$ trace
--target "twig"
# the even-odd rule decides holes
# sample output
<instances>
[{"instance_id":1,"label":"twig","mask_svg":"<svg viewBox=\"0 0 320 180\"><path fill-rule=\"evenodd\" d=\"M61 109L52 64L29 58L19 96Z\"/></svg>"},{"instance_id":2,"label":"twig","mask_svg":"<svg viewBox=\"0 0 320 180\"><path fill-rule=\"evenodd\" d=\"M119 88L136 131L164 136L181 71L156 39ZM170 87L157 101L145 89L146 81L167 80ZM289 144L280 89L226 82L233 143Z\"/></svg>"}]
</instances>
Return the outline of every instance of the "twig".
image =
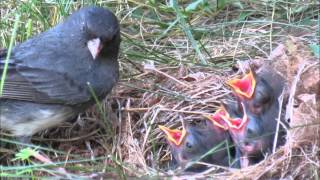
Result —
<instances>
[{"instance_id":1,"label":"twig","mask_svg":"<svg viewBox=\"0 0 320 180\"><path fill-rule=\"evenodd\" d=\"M200 112L198 111L194 111L178 110L172 109L162 108L157 109L160 111L166 111L177 112L189 114L194 114L205 115L209 115L213 113ZM153 108L122 108L123 111L131 112L144 111L148 111L152 109Z\"/></svg>"},{"instance_id":2,"label":"twig","mask_svg":"<svg viewBox=\"0 0 320 180\"><path fill-rule=\"evenodd\" d=\"M33 155L35 158L44 163L50 164L54 165L54 164L49 158L44 155L42 155L37 151L35 151L35 153ZM66 177L70 177L70 175L64 168L60 167L54 169L60 174L65 176Z\"/></svg>"},{"instance_id":3,"label":"twig","mask_svg":"<svg viewBox=\"0 0 320 180\"><path fill-rule=\"evenodd\" d=\"M279 111L277 121L276 131L274 139L273 147L272 152L275 153L276 149L277 142L278 138L279 130L281 118L282 109L283 101L284 89L278 99L279 105Z\"/></svg>"},{"instance_id":4,"label":"twig","mask_svg":"<svg viewBox=\"0 0 320 180\"><path fill-rule=\"evenodd\" d=\"M169 78L180 84L189 88L191 88L191 86L185 83L184 83L173 77L168 74L161 71L155 68L152 68L152 70L154 70L156 72Z\"/></svg>"},{"instance_id":5,"label":"twig","mask_svg":"<svg viewBox=\"0 0 320 180\"><path fill-rule=\"evenodd\" d=\"M66 139L61 139L45 138L36 138L38 137L33 138L34 140L42 142L40 141L48 141L63 142L68 142L82 140L80 139L85 139L94 135L95 134L99 131L100 131L100 129L96 129L98 130L95 130L88 134L86 134L82 136L72 138Z\"/></svg>"},{"instance_id":6,"label":"twig","mask_svg":"<svg viewBox=\"0 0 320 180\"><path fill-rule=\"evenodd\" d=\"M235 61L235 57L237 53L237 49L238 49L241 38L243 32L244 26L245 28L246 20L243 24L241 29L239 35L236 45L236 46L233 53L233 63Z\"/></svg>"},{"instance_id":7,"label":"twig","mask_svg":"<svg viewBox=\"0 0 320 180\"><path fill-rule=\"evenodd\" d=\"M289 101L287 105L286 110L285 120L288 122L290 122L287 120L292 119L293 113L294 96L296 91L297 84L299 80L304 68L306 64L307 63L304 63L300 65L296 76L292 84L289 97Z\"/></svg>"},{"instance_id":8,"label":"twig","mask_svg":"<svg viewBox=\"0 0 320 180\"><path fill-rule=\"evenodd\" d=\"M150 123L150 125L147 130L146 133L142 146L142 149L144 149L149 135L151 130L151 126L153 125L155 120L157 116L160 111L160 108L158 108L155 113Z\"/></svg>"}]
</instances>

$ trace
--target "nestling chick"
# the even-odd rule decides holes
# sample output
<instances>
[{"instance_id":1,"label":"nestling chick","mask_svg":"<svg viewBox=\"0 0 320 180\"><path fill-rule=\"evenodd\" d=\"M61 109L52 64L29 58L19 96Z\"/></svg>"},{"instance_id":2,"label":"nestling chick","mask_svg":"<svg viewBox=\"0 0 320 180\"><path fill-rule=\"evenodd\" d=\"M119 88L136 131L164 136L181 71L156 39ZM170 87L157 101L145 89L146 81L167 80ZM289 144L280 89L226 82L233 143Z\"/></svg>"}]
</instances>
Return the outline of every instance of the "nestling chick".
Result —
<instances>
[{"instance_id":1,"label":"nestling chick","mask_svg":"<svg viewBox=\"0 0 320 180\"><path fill-rule=\"evenodd\" d=\"M162 126L158 126L166 135L167 140L170 146L171 151L174 161L180 166L184 168L188 171L199 172L207 169L207 166L195 163L190 166L191 162L202 162L224 166L229 166L229 159L232 158L228 155L229 147L231 145L231 141L229 136L226 130L214 125L208 120L204 120L204 126L202 127L197 124L189 124L184 128L182 130L172 129ZM208 152L212 150L212 153Z\"/></svg>"},{"instance_id":2,"label":"nestling chick","mask_svg":"<svg viewBox=\"0 0 320 180\"><path fill-rule=\"evenodd\" d=\"M228 128L233 140L237 146L237 154L242 158L241 167L245 167L251 164L261 161L266 153L270 153L273 145L277 123L277 119L279 112L279 106L278 99L284 87L284 81L282 77L271 71L265 71L262 73L257 74L253 70L240 79L233 79L227 82L231 86L238 101L238 104L224 104L230 116L225 119L232 123L234 119L241 119L244 125L239 128ZM278 142L279 145L284 134L280 131Z\"/></svg>"}]
</instances>

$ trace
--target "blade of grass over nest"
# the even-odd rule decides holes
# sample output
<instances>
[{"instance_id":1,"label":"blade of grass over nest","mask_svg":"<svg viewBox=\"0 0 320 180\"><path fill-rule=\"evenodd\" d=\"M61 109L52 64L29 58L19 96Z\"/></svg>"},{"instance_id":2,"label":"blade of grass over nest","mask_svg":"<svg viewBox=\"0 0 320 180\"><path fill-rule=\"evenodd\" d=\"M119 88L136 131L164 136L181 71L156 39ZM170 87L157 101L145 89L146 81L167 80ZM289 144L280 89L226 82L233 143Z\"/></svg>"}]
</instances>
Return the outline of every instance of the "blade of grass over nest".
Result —
<instances>
[{"instance_id":1,"label":"blade of grass over nest","mask_svg":"<svg viewBox=\"0 0 320 180\"><path fill-rule=\"evenodd\" d=\"M19 3L18 10L21 14L29 16L34 18L34 16L36 20L40 20L42 24L44 29L48 29L50 26L50 24L48 20L49 19L51 18L46 17L41 10L42 9L49 10L45 6L39 2L35 1L28 1L22 2L22 1ZM41 6L39 5L41 4Z\"/></svg>"},{"instance_id":2,"label":"blade of grass over nest","mask_svg":"<svg viewBox=\"0 0 320 180\"><path fill-rule=\"evenodd\" d=\"M12 140L4 139L5 138L0 138L0 142L10 143L11 144L22 145L26 147L31 147L33 148L42 150L51 152L63 155L69 155L71 157L80 157L82 156L78 155L69 154L63 151L59 151L54 149L38 146L31 144L27 144Z\"/></svg>"},{"instance_id":3,"label":"blade of grass over nest","mask_svg":"<svg viewBox=\"0 0 320 180\"><path fill-rule=\"evenodd\" d=\"M3 171L1 172L8 171L18 170L31 169L37 169L45 167L49 167L63 165L69 164L80 163L88 162L92 163L105 160L106 157L105 156L101 157L97 157L94 159L89 159L71 160L59 162L54 162L51 164L35 164L31 165L17 166L0 166L0 169Z\"/></svg>"},{"instance_id":4,"label":"blade of grass over nest","mask_svg":"<svg viewBox=\"0 0 320 180\"><path fill-rule=\"evenodd\" d=\"M233 164L232 163L232 158L230 150L230 148L235 147L233 145L229 144L229 143L226 139L225 141L227 150L228 160L229 165Z\"/></svg>"},{"instance_id":5,"label":"blade of grass over nest","mask_svg":"<svg viewBox=\"0 0 320 180\"><path fill-rule=\"evenodd\" d=\"M11 55L11 53L13 46L14 43L16 38L16 35L18 27L19 23L18 25L20 19L20 15L18 14L16 14L14 26L12 33L8 50L6 56L4 67L1 77L0 88L0 96L2 96L3 92L3 90L7 73L9 60Z\"/></svg>"},{"instance_id":6,"label":"blade of grass over nest","mask_svg":"<svg viewBox=\"0 0 320 180\"><path fill-rule=\"evenodd\" d=\"M154 49L151 50L151 48L145 46L139 42L131 38L127 35L123 33L120 35L125 38L124 40L128 43L137 47L142 51L147 53L147 54L140 52L137 53L136 51L128 51L131 53L129 53L125 51L123 52L130 56L131 55L139 57L142 57L142 60L141 58L137 59L142 61L146 59L151 60L151 59L157 62L168 64L171 62L178 62L178 60L171 56L161 51ZM145 56L149 54L153 55L153 57L147 56Z\"/></svg>"},{"instance_id":7,"label":"blade of grass over nest","mask_svg":"<svg viewBox=\"0 0 320 180\"><path fill-rule=\"evenodd\" d=\"M32 27L33 29L32 24L32 19L28 19L26 26L26 39L29 39L32 34Z\"/></svg>"},{"instance_id":8,"label":"blade of grass over nest","mask_svg":"<svg viewBox=\"0 0 320 180\"><path fill-rule=\"evenodd\" d=\"M239 36L237 41L236 46L233 53L233 64L235 61L235 59L237 52L238 47L240 42L244 27L245 27L245 23L244 22L240 31Z\"/></svg>"},{"instance_id":9,"label":"blade of grass over nest","mask_svg":"<svg viewBox=\"0 0 320 180\"><path fill-rule=\"evenodd\" d=\"M196 163L200 161L207 156L215 153L216 152L226 149L221 147L227 143L224 141L220 143L215 146L211 149L196 160L189 163L188 163L184 169L187 169Z\"/></svg>"},{"instance_id":10,"label":"blade of grass over nest","mask_svg":"<svg viewBox=\"0 0 320 180\"><path fill-rule=\"evenodd\" d=\"M87 84L89 88L91 94L95 101L98 108L98 110L103 119L103 121L106 123L104 123L106 126L107 132L112 133L111 136L114 136L113 132L114 132L110 126L108 124L108 120L106 118L106 111L103 109L101 104L99 100L89 82L87 82Z\"/></svg>"},{"instance_id":11,"label":"blade of grass over nest","mask_svg":"<svg viewBox=\"0 0 320 180\"><path fill-rule=\"evenodd\" d=\"M251 20L245 21L233 20L235 21L231 21L220 23L216 23L209 26L211 27L196 27L192 29L195 31L208 31L215 30L223 25L226 26L232 26L234 25L246 23L247 25L250 24L256 24L260 26L272 24L271 23L275 24L273 25L278 25L288 27L295 28L303 30L310 30L313 26L308 25L304 25L296 23L288 23L275 21L265 20Z\"/></svg>"},{"instance_id":12,"label":"blade of grass over nest","mask_svg":"<svg viewBox=\"0 0 320 180\"><path fill-rule=\"evenodd\" d=\"M273 28L273 24L275 13L276 7L275 9L276 3L278 1L274 0L273 2L272 9L273 7L272 13L270 27L269 46L270 46L269 49L270 52L269 53L270 55L273 49L272 46Z\"/></svg>"},{"instance_id":13,"label":"blade of grass over nest","mask_svg":"<svg viewBox=\"0 0 320 180\"><path fill-rule=\"evenodd\" d=\"M87 84L89 88L90 92L96 103L98 107L99 112L103 115L104 113L105 115L105 111L104 111L100 102L97 96L96 95L96 94L91 86L90 82L87 82ZM103 116L104 120L106 120L105 117L106 116Z\"/></svg>"},{"instance_id":14,"label":"blade of grass over nest","mask_svg":"<svg viewBox=\"0 0 320 180\"><path fill-rule=\"evenodd\" d=\"M190 26L188 26L185 20L176 0L171 0L172 7L173 7L176 13L178 19L183 30L187 36L196 52L199 58L201 63L206 65L207 63L204 56L203 55L198 45L196 40L194 38L191 31Z\"/></svg>"},{"instance_id":15,"label":"blade of grass over nest","mask_svg":"<svg viewBox=\"0 0 320 180\"><path fill-rule=\"evenodd\" d=\"M161 91L160 92L149 90L150 89L141 88L132 84L129 84L125 83L127 84L123 84L121 85L125 86L139 90L143 92L148 92L153 93L158 95L162 95L173 98L178 99L183 99L184 101L184 98L180 98L175 95L173 95L169 93Z\"/></svg>"},{"instance_id":16,"label":"blade of grass over nest","mask_svg":"<svg viewBox=\"0 0 320 180\"><path fill-rule=\"evenodd\" d=\"M82 170L80 171L85 172L92 172L93 168L97 167L101 170L101 167L95 165L95 163L100 163L106 157L101 157L100 159L90 160L85 159L83 160L71 160L64 162L60 162L46 163L40 164L37 162L35 162L30 159L28 159L29 165L30 163L33 165L16 166L12 166L8 167L0 166L0 167L2 171L0 175L0 177L12 177L27 176L27 174L29 174L34 178L40 178L41 176L41 180L44 177L42 173L48 173L59 179L87 179L91 176L83 175L79 175L60 170L62 166L69 165L68 169L76 171ZM90 167L86 167L86 166L87 165L82 163L90 162Z\"/></svg>"},{"instance_id":17,"label":"blade of grass over nest","mask_svg":"<svg viewBox=\"0 0 320 180\"><path fill-rule=\"evenodd\" d=\"M213 59L209 51L205 48L205 44L200 41L199 40L199 44L200 46L209 58L209 59ZM206 35L201 35L204 36ZM201 37L200 39L202 39ZM215 65L215 64L214 63L214 65Z\"/></svg>"},{"instance_id":18,"label":"blade of grass over nest","mask_svg":"<svg viewBox=\"0 0 320 180\"><path fill-rule=\"evenodd\" d=\"M202 103L201 101L194 99L191 98L180 93L173 91L172 91L161 86L156 84L154 85L160 89L160 91L153 91L146 89L135 86L131 84L122 84L122 85L130 87L135 89L140 90L144 92L149 92L160 95L164 95L164 96L176 99L192 102L195 102Z\"/></svg>"},{"instance_id":19,"label":"blade of grass over nest","mask_svg":"<svg viewBox=\"0 0 320 180\"><path fill-rule=\"evenodd\" d=\"M130 168L125 166L125 164L118 160L115 156L111 156L110 159L114 162L116 163L116 168L105 167L112 171L116 171L118 176L119 174L121 178L122 179L126 179L125 169L130 169Z\"/></svg>"},{"instance_id":20,"label":"blade of grass over nest","mask_svg":"<svg viewBox=\"0 0 320 180\"><path fill-rule=\"evenodd\" d=\"M154 44L156 44L158 41L159 40L167 36L169 31L174 27L176 26L176 25L179 21L178 17L177 19L176 19L172 22L170 24L162 33L159 37L156 38L158 39L156 39Z\"/></svg>"},{"instance_id":21,"label":"blade of grass over nest","mask_svg":"<svg viewBox=\"0 0 320 180\"><path fill-rule=\"evenodd\" d=\"M71 10L71 6L73 2L73 0L57 0L57 2L59 10L60 16L66 17L65 16L69 15L69 11Z\"/></svg>"},{"instance_id":22,"label":"blade of grass over nest","mask_svg":"<svg viewBox=\"0 0 320 180\"><path fill-rule=\"evenodd\" d=\"M20 175L16 173L10 173L0 172L0 178L7 178L7 179L11 178L18 179L33 179L38 178L33 175ZM48 179L51 177L47 176L41 176L41 178L45 179L49 178Z\"/></svg>"},{"instance_id":23,"label":"blade of grass over nest","mask_svg":"<svg viewBox=\"0 0 320 180\"><path fill-rule=\"evenodd\" d=\"M138 61L152 60L157 62L160 63L165 64L169 64L169 61L165 60L166 61L160 60L164 58L160 58L149 56L147 55L149 54L144 54L140 52L134 51L130 51L132 50L125 52L128 57L128 58L137 60Z\"/></svg>"}]
</instances>

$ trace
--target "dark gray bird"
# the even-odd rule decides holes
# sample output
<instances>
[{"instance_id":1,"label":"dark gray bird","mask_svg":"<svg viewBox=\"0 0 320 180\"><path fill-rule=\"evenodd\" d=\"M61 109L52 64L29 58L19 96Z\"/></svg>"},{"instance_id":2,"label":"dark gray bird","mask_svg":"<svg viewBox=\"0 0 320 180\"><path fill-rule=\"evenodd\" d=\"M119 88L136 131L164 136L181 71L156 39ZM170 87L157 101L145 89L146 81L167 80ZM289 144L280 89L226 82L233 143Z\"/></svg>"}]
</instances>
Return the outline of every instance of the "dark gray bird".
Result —
<instances>
[{"instance_id":1,"label":"dark gray bird","mask_svg":"<svg viewBox=\"0 0 320 180\"><path fill-rule=\"evenodd\" d=\"M109 93L119 78L119 73L118 56L120 41L120 30L118 20L112 12L106 9L99 7L90 6L82 8L68 17L65 21L50 29L14 47L8 63L8 70L5 82L3 93L0 97L0 122L1 128L11 131L16 136L23 142L29 142L32 135L40 131L56 125L62 122L74 117L95 103L92 91L101 100ZM0 66L1 72L3 72L7 53L4 51L0 53Z\"/></svg>"},{"instance_id":2,"label":"dark gray bird","mask_svg":"<svg viewBox=\"0 0 320 180\"><path fill-rule=\"evenodd\" d=\"M210 120L204 120L202 125L193 123L187 124L183 130L173 130L160 125L160 128L166 135L167 140L170 147L173 158L174 163L181 167L185 168L185 171L200 172L205 170L209 168L205 165L194 163L195 162L202 162L224 166L230 166L229 162L231 161L231 156L228 156L229 147L233 146L232 145L231 140L228 134L227 130L215 125Z\"/></svg>"},{"instance_id":3,"label":"dark gray bird","mask_svg":"<svg viewBox=\"0 0 320 180\"><path fill-rule=\"evenodd\" d=\"M241 157L241 167L245 167L263 160L265 154L270 153L273 146L277 124L277 119L280 109L278 98L281 94L285 86L284 79L270 68L265 68L257 74L253 71L249 73L253 76L247 79L255 83L246 83L249 84L254 84L253 89L247 92L254 92L249 96L244 96L236 91L234 92L239 104L232 103L226 104L224 105L229 115L229 122L236 122L235 119L239 119L244 123L242 127L236 128L229 128L229 131L237 147L237 158ZM277 141L277 145L283 144L285 135L284 131L280 129L279 135ZM234 85L238 87L245 86L240 82Z\"/></svg>"}]
</instances>

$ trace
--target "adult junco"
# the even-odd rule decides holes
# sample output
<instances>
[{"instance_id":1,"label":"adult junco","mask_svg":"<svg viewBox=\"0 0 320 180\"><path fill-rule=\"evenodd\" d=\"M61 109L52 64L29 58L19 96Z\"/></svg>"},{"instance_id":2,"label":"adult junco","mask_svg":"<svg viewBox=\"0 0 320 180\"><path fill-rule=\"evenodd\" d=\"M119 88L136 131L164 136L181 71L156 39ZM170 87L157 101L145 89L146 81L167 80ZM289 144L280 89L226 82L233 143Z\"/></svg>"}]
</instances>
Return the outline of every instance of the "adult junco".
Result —
<instances>
[{"instance_id":1,"label":"adult junco","mask_svg":"<svg viewBox=\"0 0 320 180\"><path fill-rule=\"evenodd\" d=\"M237 153L242 159L241 166L244 167L261 161L266 153L270 153L273 146L277 123L277 119L279 111L279 107L278 98L281 94L284 87L284 79L275 72L270 69L264 70L257 74L253 70L240 79L232 79L226 83L231 86L238 101L238 104L225 104L226 109L228 112L229 117L224 118L235 125L240 123L235 122L241 122L242 126L228 128L234 142L238 146ZM278 142L280 142L284 135L284 133L280 132Z\"/></svg>"},{"instance_id":2,"label":"adult junco","mask_svg":"<svg viewBox=\"0 0 320 180\"><path fill-rule=\"evenodd\" d=\"M224 166L229 166L229 162L232 153L228 156L229 147L231 147L231 140L226 130L220 127L216 126L211 122L209 120L205 120L203 125L195 124L187 124L186 127L181 130L173 129L168 128L163 126L159 126L160 128L166 135L167 140L170 146L171 151L174 161L180 166L186 168L185 170L188 171L198 172L207 169L207 166L195 163L193 162L202 162Z\"/></svg>"},{"instance_id":3,"label":"adult junco","mask_svg":"<svg viewBox=\"0 0 320 180\"><path fill-rule=\"evenodd\" d=\"M93 94L101 101L111 90L119 78L118 54L120 42L120 32L118 20L111 11L100 7L91 6L82 8L71 15L63 22L48 30L14 47L11 54L8 64L8 69L5 81L3 92L0 98L0 118L1 128L11 131L15 136L19 137L22 142L29 142L30 138L33 134L50 127L54 126L75 116L95 103ZM1 73L4 69L7 54L4 50L0 55L0 65Z\"/></svg>"}]
</instances>

